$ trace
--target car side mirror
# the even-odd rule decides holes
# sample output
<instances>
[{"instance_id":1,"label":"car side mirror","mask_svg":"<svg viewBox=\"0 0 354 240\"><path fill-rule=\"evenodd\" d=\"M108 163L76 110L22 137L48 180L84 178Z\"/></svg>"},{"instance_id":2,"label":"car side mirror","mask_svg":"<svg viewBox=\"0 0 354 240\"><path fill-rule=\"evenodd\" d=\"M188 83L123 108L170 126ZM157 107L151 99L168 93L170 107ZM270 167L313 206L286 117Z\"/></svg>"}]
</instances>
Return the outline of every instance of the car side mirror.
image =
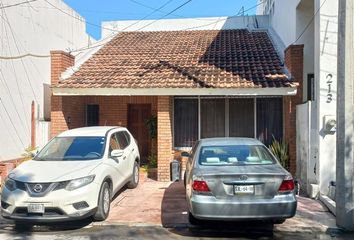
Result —
<instances>
[{"instance_id":1,"label":"car side mirror","mask_svg":"<svg viewBox=\"0 0 354 240\"><path fill-rule=\"evenodd\" d=\"M122 156L124 152L124 150L116 149L114 150L112 150L110 154L111 157L115 159L116 159Z\"/></svg>"},{"instance_id":2,"label":"car side mirror","mask_svg":"<svg viewBox=\"0 0 354 240\"><path fill-rule=\"evenodd\" d=\"M181 155L183 157L189 157L191 155L187 152L182 152Z\"/></svg>"}]
</instances>

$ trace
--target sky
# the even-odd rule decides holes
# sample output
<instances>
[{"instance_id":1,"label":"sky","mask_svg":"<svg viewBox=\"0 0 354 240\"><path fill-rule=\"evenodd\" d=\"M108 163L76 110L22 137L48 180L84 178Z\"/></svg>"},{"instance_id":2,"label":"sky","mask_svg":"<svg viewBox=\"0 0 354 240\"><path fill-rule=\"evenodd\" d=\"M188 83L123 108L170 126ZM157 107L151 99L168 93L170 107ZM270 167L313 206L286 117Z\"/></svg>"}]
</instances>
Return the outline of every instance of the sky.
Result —
<instances>
[{"instance_id":1,"label":"sky","mask_svg":"<svg viewBox=\"0 0 354 240\"><path fill-rule=\"evenodd\" d=\"M158 19L185 3L186 4L170 15L163 19L176 18L207 17L224 16L232 16L238 14L243 6L245 10L253 8L245 13L245 15L253 15L256 11L257 0L192 0L188 2L190 0L63 0L66 3L86 19L86 21L100 26L102 21L123 20L139 20L143 18L148 19ZM100 39L101 31L98 27L87 24L87 32L96 39ZM161 8L161 12L155 11L155 13L151 14L155 9ZM148 14L149 16L145 18Z\"/></svg>"}]
</instances>

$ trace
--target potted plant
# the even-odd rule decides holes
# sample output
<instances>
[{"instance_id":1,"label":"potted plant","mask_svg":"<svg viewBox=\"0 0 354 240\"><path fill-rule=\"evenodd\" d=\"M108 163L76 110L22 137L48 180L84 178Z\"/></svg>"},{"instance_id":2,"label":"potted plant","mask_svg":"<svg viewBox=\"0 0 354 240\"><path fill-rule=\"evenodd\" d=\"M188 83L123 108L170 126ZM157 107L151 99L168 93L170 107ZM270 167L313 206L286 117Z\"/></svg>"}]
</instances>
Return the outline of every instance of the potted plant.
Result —
<instances>
[{"instance_id":1,"label":"potted plant","mask_svg":"<svg viewBox=\"0 0 354 240\"><path fill-rule=\"evenodd\" d=\"M150 154L148 157L148 162L146 166L147 174L148 172L148 177L153 179L157 179L157 161L156 148L157 128L157 118L156 116L152 116L146 120L145 123L146 126L151 140L151 145Z\"/></svg>"},{"instance_id":2,"label":"potted plant","mask_svg":"<svg viewBox=\"0 0 354 240\"><path fill-rule=\"evenodd\" d=\"M273 137L273 141L271 145L269 147L273 154L276 156L280 163L285 169L289 171L289 161L288 144L283 140L279 141L274 138L274 135Z\"/></svg>"}]
</instances>

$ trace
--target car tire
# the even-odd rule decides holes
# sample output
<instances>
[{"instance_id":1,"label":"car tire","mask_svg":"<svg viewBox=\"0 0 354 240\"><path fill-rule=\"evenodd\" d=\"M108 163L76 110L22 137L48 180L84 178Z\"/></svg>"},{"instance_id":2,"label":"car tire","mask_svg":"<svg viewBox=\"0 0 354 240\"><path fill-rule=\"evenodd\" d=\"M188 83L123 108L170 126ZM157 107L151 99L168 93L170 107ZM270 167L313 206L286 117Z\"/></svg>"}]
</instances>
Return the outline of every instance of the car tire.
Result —
<instances>
[{"instance_id":1,"label":"car tire","mask_svg":"<svg viewBox=\"0 0 354 240\"><path fill-rule=\"evenodd\" d=\"M139 166L137 162L134 162L133 172L132 177L127 186L128 188L133 189L137 187L139 182Z\"/></svg>"},{"instance_id":2,"label":"car tire","mask_svg":"<svg viewBox=\"0 0 354 240\"><path fill-rule=\"evenodd\" d=\"M192 212L188 212L188 219L190 224L195 225L199 225L201 224L201 220L198 219L194 217L191 213Z\"/></svg>"},{"instance_id":3,"label":"car tire","mask_svg":"<svg viewBox=\"0 0 354 240\"><path fill-rule=\"evenodd\" d=\"M111 195L111 190L109 185L107 181L105 181L102 185L100 191L98 200L98 204L96 213L93 215L93 219L96 221L101 221L105 220L108 216L110 211Z\"/></svg>"},{"instance_id":4,"label":"car tire","mask_svg":"<svg viewBox=\"0 0 354 240\"><path fill-rule=\"evenodd\" d=\"M184 183L184 187L186 188L186 173L185 171L183 179Z\"/></svg>"},{"instance_id":5,"label":"car tire","mask_svg":"<svg viewBox=\"0 0 354 240\"><path fill-rule=\"evenodd\" d=\"M34 225L34 224L28 222L16 221L15 222L15 227L14 227L16 231L31 231Z\"/></svg>"},{"instance_id":6,"label":"car tire","mask_svg":"<svg viewBox=\"0 0 354 240\"><path fill-rule=\"evenodd\" d=\"M273 220L272 223L275 224L281 224L285 222L287 220L285 219L275 219L277 220Z\"/></svg>"}]
</instances>

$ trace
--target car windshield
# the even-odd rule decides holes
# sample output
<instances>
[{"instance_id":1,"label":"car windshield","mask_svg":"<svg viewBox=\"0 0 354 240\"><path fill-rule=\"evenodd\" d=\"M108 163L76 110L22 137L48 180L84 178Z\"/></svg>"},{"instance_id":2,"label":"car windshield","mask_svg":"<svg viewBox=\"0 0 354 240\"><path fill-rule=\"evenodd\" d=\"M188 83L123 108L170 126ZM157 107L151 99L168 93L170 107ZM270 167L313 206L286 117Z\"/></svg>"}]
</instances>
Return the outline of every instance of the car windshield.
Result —
<instances>
[{"instance_id":1,"label":"car windshield","mask_svg":"<svg viewBox=\"0 0 354 240\"><path fill-rule=\"evenodd\" d=\"M255 165L255 164L262 165L275 164L276 162L274 158L264 146L260 145L229 145L225 146L205 146L201 148L199 156L199 164L202 165Z\"/></svg>"},{"instance_id":2,"label":"car windshield","mask_svg":"<svg viewBox=\"0 0 354 240\"><path fill-rule=\"evenodd\" d=\"M48 143L35 157L34 160L45 161L71 161L80 160L78 161L99 159L103 157L105 142L105 137L56 137Z\"/></svg>"}]
</instances>

